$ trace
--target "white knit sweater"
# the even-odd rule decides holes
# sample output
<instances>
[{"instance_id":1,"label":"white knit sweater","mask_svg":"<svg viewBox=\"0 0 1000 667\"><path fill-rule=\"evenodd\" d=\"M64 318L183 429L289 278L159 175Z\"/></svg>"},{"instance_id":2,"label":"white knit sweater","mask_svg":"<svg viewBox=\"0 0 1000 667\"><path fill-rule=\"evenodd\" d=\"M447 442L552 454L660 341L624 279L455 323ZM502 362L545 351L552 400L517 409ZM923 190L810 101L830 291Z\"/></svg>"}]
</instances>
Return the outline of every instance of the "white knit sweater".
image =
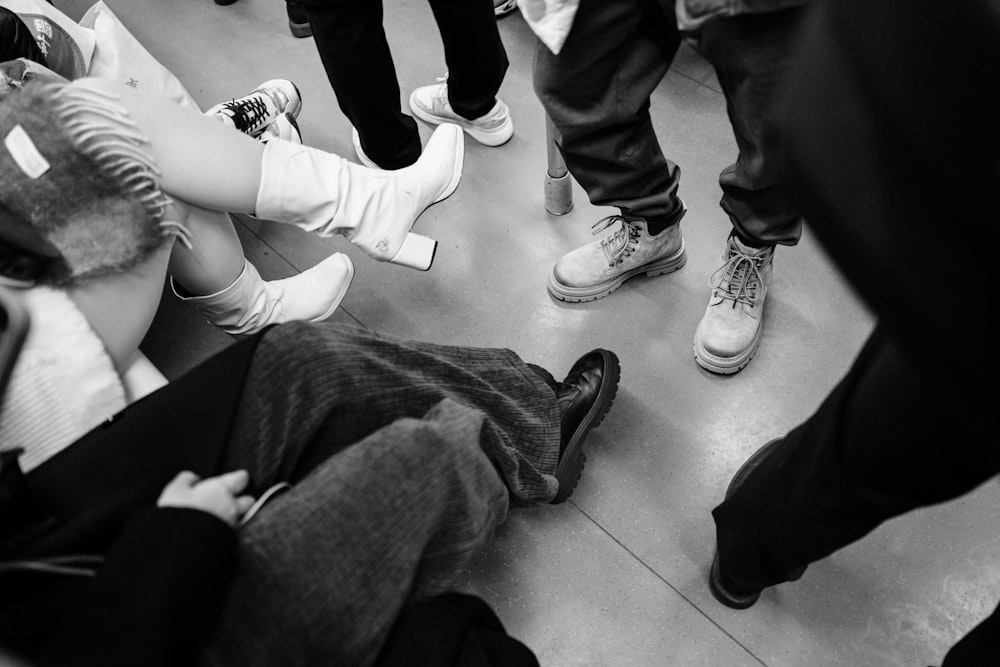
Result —
<instances>
[{"instance_id":1,"label":"white knit sweater","mask_svg":"<svg viewBox=\"0 0 1000 667\"><path fill-rule=\"evenodd\" d=\"M24 453L19 460L25 473L34 468L125 407L127 394L104 346L83 315L64 292L40 287L21 293L32 322L27 339L13 371L0 411L0 449L23 447Z\"/></svg>"}]
</instances>

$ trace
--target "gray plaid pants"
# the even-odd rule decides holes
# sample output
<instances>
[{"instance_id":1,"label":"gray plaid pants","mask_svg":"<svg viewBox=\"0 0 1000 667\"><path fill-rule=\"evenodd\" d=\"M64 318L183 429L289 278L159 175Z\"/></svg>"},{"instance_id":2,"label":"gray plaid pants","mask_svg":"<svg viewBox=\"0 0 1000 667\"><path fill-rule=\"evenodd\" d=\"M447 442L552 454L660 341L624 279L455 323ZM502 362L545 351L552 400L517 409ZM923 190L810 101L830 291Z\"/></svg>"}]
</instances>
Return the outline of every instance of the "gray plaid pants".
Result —
<instances>
[{"instance_id":1,"label":"gray plaid pants","mask_svg":"<svg viewBox=\"0 0 1000 667\"><path fill-rule=\"evenodd\" d=\"M559 449L559 409L547 381L508 350L453 347L408 341L340 325L292 323L267 331L254 356L239 416L225 459L225 469L247 468L255 494L280 481L289 481L293 488L275 497L241 530L238 568L222 619L204 658L205 665L371 665L397 614L408 599L451 589L467 564L505 518L509 505L549 502L558 488L554 475Z\"/></svg>"}]
</instances>

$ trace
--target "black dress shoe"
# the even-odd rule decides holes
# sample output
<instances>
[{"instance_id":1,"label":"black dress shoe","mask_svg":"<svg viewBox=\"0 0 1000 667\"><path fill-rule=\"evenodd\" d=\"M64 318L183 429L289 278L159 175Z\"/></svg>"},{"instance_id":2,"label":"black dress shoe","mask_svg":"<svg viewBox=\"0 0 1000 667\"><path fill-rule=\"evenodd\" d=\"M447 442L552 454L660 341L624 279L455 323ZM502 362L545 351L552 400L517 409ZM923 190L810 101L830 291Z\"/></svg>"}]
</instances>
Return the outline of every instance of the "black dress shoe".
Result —
<instances>
[{"instance_id":1,"label":"black dress shoe","mask_svg":"<svg viewBox=\"0 0 1000 667\"><path fill-rule=\"evenodd\" d=\"M620 365L617 356L612 352L597 348L577 360L564 380L556 385L555 390L561 413L561 445L560 456L555 475L559 483L559 490L551 503L562 503L569 497L580 478L586 457L583 451L583 443L590 431L601 422L611 405L616 395L620 377Z\"/></svg>"},{"instance_id":2,"label":"black dress shoe","mask_svg":"<svg viewBox=\"0 0 1000 667\"><path fill-rule=\"evenodd\" d=\"M716 550L711 567L709 579L709 588L714 597L723 604L734 609L746 609L756 603L763 589L753 590L743 590L730 582L722 572L718 554ZM770 441L763 445L746 460L733 476L727 488L725 498L729 499L752 471L753 472L782 439L778 438ZM790 573L787 580L792 581L799 579L804 573L806 568L802 567Z\"/></svg>"}]
</instances>

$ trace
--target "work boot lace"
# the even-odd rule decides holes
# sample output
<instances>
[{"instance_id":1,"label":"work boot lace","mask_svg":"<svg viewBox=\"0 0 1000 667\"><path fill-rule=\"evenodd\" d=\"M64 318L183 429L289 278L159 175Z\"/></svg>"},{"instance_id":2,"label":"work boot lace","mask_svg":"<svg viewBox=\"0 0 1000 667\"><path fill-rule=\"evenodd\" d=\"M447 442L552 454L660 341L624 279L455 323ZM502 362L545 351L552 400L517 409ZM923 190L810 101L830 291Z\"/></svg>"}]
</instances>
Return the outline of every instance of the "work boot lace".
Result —
<instances>
[{"instance_id":1,"label":"work boot lace","mask_svg":"<svg viewBox=\"0 0 1000 667\"><path fill-rule=\"evenodd\" d=\"M727 263L713 273L710 279L710 283L715 295L723 299L732 301L734 309L739 303L754 306L759 300L763 291L763 281L759 271L770 256L770 251L764 252L758 255L749 255L742 252L734 243L730 244L730 257Z\"/></svg>"},{"instance_id":2,"label":"work boot lace","mask_svg":"<svg viewBox=\"0 0 1000 667\"><path fill-rule=\"evenodd\" d=\"M609 268L619 264L631 255L639 239L641 231L637 224L629 221L620 215L611 215L596 222L592 227L592 234L597 235L617 222L621 222L621 227L602 240L601 245L607 259Z\"/></svg>"},{"instance_id":3,"label":"work boot lace","mask_svg":"<svg viewBox=\"0 0 1000 667\"><path fill-rule=\"evenodd\" d=\"M268 117L269 111L265 102L260 96L255 95L248 98L228 102L223 105L223 111L228 111L235 126L239 131L249 134L258 129L258 125L262 119Z\"/></svg>"}]
</instances>

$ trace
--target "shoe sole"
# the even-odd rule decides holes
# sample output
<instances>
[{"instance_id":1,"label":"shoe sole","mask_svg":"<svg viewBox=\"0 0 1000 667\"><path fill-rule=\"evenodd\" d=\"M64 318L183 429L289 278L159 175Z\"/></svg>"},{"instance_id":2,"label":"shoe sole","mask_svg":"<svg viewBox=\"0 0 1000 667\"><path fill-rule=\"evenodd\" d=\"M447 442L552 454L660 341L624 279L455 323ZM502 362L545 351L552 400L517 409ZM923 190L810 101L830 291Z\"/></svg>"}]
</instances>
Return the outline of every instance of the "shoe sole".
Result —
<instances>
[{"instance_id":1,"label":"shoe sole","mask_svg":"<svg viewBox=\"0 0 1000 667\"><path fill-rule=\"evenodd\" d=\"M747 366L755 354L762 338L764 323L762 319L753 340L748 348L738 356L729 358L721 357L712 354L705 349L696 336L693 347L694 358L697 364L704 369L715 374L730 375L737 373Z\"/></svg>"},{"instance_id":2,"label":"shoe sole","mask_svg":"<svg viewBox=\"0 0 1000 667\"><path fill-rule=\"evenodd\" d=\"M352 141L355 153L360 163L368 168L382 170L382 168L369 158L361 145L359 133L356 128L352 128Z\"/></svg>"},{"instance_id":3,"label":"shoe sole","mask_svg":"<svg viewBox=\"0 0 1000 667\"><path fill-rule=\"evenodd\" d=\"M512 138L514 130L512 121L509 114L503 123L497 128L487 132L474 127L470 122L456 119L439 117L423 109L417 102L415 91L410 96L409 104L411 111L420 119L432 125L438 125L449 123L457 125L479 143L491 147L497 147L506 143Z\"/></svg>"},{"instance_id":4,"label":"shoe sole","mask_svg":"<svg viewBox=\"0 0 1000 667\"><path fill-rule=\"evenodd\" d=\"M307 23L301 24L289 22L289 28L292 35L297 38L303 38L312 36L313 32L312 31L311 24Z\"/></svg>"},{"instance_id":5,"label":"shoe sole","mask_svg":"<svg viewBox=\"0 0 1000 667\"><path fill-rule=\"evenodd\" d=\"M685 246L683 240L680 249L669 257L649 263L625 273L611 280L591 287L577 288L564 285L556 278L554 268L549 277L548 288L549 294L560 301L575 303L594 301L608 296L621 287L624 282L640 274L644 273L649 277L664 275L677 271L686 264Z\"/></svg>"},{"instance_id":6,"label":"shoe sole","mask_svg":"<svg viewBox=\"0 0 1000 667\"><path fill-rule=\"evenodd\" d=\"M709 589L714 598L725 606L734 609L741 610L746 609L754 605L760 597L760 592L744 596L735 595L727 591L723 586L721 582L721 574L717 551L713 557L709 578Z\"/></svg>"},{"instance_id":7,"label":"shoe sole","mask_svg":"<svg viewBox=\"0 0 1000 667\"><path fill-rule=\"evenodd\" d=\"M589 433L601 423L609 410L616 396L620 379L620 363L618 357L611 351L599 350L605 362L605 370L600 389L594 403L580 424L567 445L562 458L557 467L555 475L560 487L550 504L558 504L566 501L572 493L580 479L586 462L586 456L583 450L583 443Z\"/></svg>"}]
</instances>

